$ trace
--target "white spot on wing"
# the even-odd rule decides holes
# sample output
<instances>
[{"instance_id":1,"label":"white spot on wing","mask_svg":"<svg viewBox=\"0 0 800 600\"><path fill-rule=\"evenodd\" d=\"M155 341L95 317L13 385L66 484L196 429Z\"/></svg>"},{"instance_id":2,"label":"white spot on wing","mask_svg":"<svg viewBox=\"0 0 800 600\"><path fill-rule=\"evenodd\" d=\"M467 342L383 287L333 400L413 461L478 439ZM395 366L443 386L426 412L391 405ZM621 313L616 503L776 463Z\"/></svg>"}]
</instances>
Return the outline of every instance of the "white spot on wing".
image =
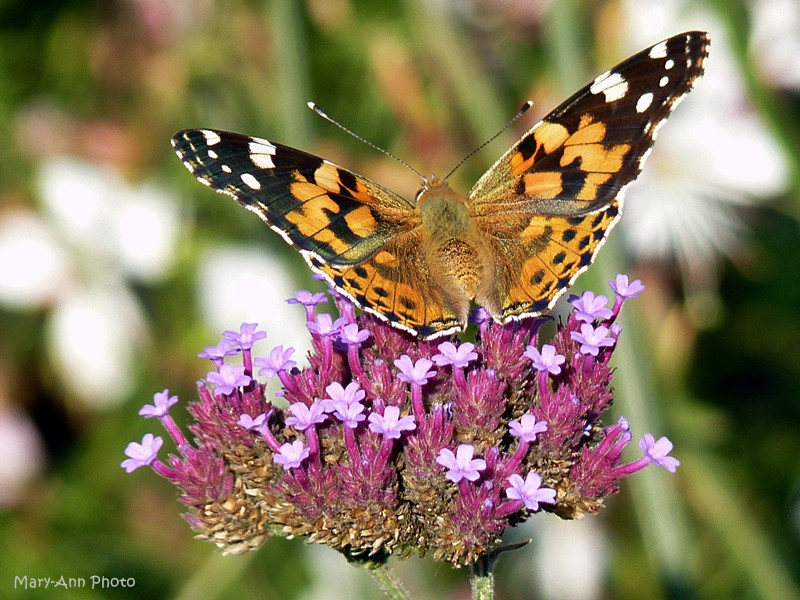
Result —
<instances>
[{"instance_id":1,"label":"white spot on wing","mask_svg":"<svg viewBox=\"0 0 800 600\"><path fill-rule=\"evenodd\" d=\"M591 94L598 94L602 92L605 96L605 101L610 102L618 100L624 97L628 90L628 82L618 73L612 73L606 72L595 79L590 89Z\"/></svg>"},{"instance_id":2,"label":"white spot on wing","mask_svg":"<svg viewBox=\"0 0 800 600\"><path fill-rule=\"evenodd\" d=\"M674 62L672 59L668 59L665 63L665 67L664 65L665 70L669 70L673 68L674 66Z\"/></svg>"},{"instance_id":3,"label":"white spot on wing","mask_svg":"<svg viewBox=\"0 0 800 600\"><path fill-rule=\"evenodd\" d=\"M250 158L254 165L260 168L267 169L275 168L275 165L271 157L275 155L276 151L276 147L266 140L255 138L249 143Z\"/></svg>"},{"instance_id":4,"label":"white spot on wing","mask_svg":"<svg viewBox=\"0 0 800 600\"><path fill-rule=\"evenodd\" d=\"M259 190L261 187L261 185L257 179L253 175L248 173L241 174L242 181L249 187L254 190Z\"/></svg>"},{"instance_id":5,"label":"white spot on wing","mask_svg":"<svg viewBox=\"0 0 800 600\"><path fill-rule=\"evenodd\" d=\"M669 79L668 76L664 75L659 81L659 87L663 88L664 87L669 83Z\"/></svg>"},{"instance_id":6,"label":"white spot on wing","mask_svg":"<svg viewBox=\"0 0 800 600\"><path fill-rule=\"evenodd\" d=\"M637 101L636 106L636 110L638 113L642 113L646 111L650 106L653 99L653 95L650 91L641 95Z\"/></svg>"},{"instance_id":7,"label":"white spot on wing","mask_svg":"<svg viewBox=\"0 0 800 600\"><path fill-rule=\"evenodd\" d=\"M667 45L665 40L655 45L651 48L649 53L649 57L654 59L665 58L667 55Z\"/></svg>"},{"instance_id":8,"label":"white spot on wing","mask_svg":"<svg viewBox=\"0 0 800 600\"><path fill-rule=\"evenodd\" d=\"M218 155L214 150L210 149L207 151L209 157L213 159L217 159L218 157Z\"/></svg>"},{"instance_id":9,"label":"white spot on wing","mask_svg":"<svg viewBox=\"0 0 800 600\"><path fill-rule=\"evenodd\" d=\"M211 146L215 145L221 141L220 136L216 132L209 130L201 130L201 132L205 138L207 146Z\"/></svg>"},{"instance_id":10,"label":"white spot on wing","mask_svg":"<svg viewBox=\"0 0 800 600\"><path fill-rule=\"evenodd\" d=\"M220 167L222 171L228 174L232 173L232 169L226 164L224 164Z\"/></svg>"}]
</instances>

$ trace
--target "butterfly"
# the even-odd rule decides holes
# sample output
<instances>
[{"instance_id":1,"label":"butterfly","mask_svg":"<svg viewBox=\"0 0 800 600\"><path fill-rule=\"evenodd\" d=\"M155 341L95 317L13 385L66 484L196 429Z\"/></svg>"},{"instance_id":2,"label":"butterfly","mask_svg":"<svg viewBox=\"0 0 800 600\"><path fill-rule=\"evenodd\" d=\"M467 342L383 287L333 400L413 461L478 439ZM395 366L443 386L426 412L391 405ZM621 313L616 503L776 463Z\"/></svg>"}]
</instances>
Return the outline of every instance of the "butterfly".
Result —
<instances>
[{"instance_id":1,"label":"butterfly","mask_svg":"<svg viewBox=\"0 0 800 600\"><path fill-rule=\"evenodd\" d=\"M464 330L473 300L501 323L545 313L589 265L620 216L624 188L638 176L661 124L702 75L710 41L706 32L692 31L668 38L634 55L594 79L527 131L477 182L466 196L450 188L445 179L424 178L414 202L320 157L261 138L211 129L186 129L175 134L171 142L177 155L200 182L229 196L259 216L302 254L312 269L363 309L399 328L428 339Z\"/></svg>"}]
</instances>

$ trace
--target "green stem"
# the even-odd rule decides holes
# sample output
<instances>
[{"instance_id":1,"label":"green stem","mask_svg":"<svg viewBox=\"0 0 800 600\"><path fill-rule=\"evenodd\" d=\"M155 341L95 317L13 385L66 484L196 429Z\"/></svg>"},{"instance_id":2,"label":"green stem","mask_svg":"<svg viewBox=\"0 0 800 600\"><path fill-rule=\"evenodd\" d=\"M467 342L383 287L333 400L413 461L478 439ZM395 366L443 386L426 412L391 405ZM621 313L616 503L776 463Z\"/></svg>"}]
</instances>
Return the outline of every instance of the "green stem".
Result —
<instances>
[{"instance_id":1,"label":"green stem","mask_svg":"<svg viewBox=\"0 0 800 600\"><path fill-rule=\"evenodd\" d=\"M471 584L472 600L492 600L494 595L494 576L492 570L493 561L486 556L484 559L477 561L473 568L473 573L471 579Z\"/></svg>"},{"instance_id":2,"label":"green stem","mask_svg":"<svg viewBox=\"0 0 800 600\"><path fill-rule=\"evenodd\" d=\"M384 563L378 563L365 562L361 563L351 563L354 564L359 564L364 567L367 571L378 584L390 600L410 600L408 593L404 588L394 572Z\"/></svg>"}]
</instances>

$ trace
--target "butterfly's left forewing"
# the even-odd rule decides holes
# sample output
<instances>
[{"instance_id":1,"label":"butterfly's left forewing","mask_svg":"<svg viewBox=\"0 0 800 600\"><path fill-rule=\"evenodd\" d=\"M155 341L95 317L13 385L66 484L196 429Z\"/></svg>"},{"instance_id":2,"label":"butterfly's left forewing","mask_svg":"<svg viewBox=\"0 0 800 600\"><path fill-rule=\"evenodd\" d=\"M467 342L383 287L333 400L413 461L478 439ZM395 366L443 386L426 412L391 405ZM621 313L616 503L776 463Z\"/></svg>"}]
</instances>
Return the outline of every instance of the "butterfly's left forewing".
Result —
<instances>
[{"instance_id":1,"label":"butterfly's left forewing","mask_svg":"<svg viewBox=\"0 0 800 600\"><path fill-rule=\"evenodd\" d=\"M478 181L469 194L475 224L483 231L496 258L496 270L475 299L501 321L538 314L548 309L590 263L620 214L623 189L638 176L659 127L702 74L709 42L705 32L688 32L668 39L631 57L595 79L534 126Z\"/></svg>"},{"instance_id":2,"label":"butterfly's left forewing","mask_svg":"<svg viewBox=\"0 0 800 600\"><path fill-rule=\"evenodd\" d=\"M319 157L263 139L217 130L182 130L173 136L172 143L177 154L198 180L217 191L231 196L243 206L259 215L268 225L299 250L314 271L325 276L331 285L355 301L357 305L402 329L425 336L463 329L464 318L447 301L429 271L424 256L419 214L408 201L379 185Z\"/></svg>"},{"instance_id":3,"label":"butterfly's left forewing","mask_svg":"<svg viewBox=\"0 0 800 600\"><path fill-rule=\"evenodd\" d=\"M400 196L368 180L317 156L263 139L226 131L190 129L178 132L172 137L172 145L179 157L200 182L219 192L229 195L246 208L256 213L287 241L306 255L313 255L326 263L349 265L361 263L373 255L393 236L413 229L419 225L413 206Z\"/></svg>"}]
</instances>

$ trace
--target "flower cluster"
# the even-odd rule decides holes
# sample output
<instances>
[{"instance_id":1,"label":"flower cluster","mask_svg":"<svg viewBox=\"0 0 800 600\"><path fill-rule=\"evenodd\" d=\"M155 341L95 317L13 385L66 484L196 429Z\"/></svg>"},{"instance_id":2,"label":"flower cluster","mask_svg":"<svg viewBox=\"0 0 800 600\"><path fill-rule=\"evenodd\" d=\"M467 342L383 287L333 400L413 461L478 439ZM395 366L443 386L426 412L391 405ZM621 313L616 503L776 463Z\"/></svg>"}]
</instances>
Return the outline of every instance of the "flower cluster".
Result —
<instances>
[{"instance_id":1,"label":"flower cluster","mask_svg":"<svg viewBox=\"0 0 800 600\"><path fill-rule=\"evenodd\" d=\"M480 308L472 315L478 324L476 342L418 340L367 314L355 316L352 305L332 290L341 318L317 312L316 306L328 297L301 291L290 302L304 306L313 343L308 367L297 369L292 349L277 345L266 356L253 356L253 343L267 335L251 323L225 333L221 342L198 355L213 362L216 368L198 383L199 400L189 404L193 442L189 442L167 412L178 399L163 390L139 414L160 419L178 448L164 463L156 457L163 440L150 434L128 446L123 467L130 472L146 464L178 486L192 528L227 552L240 552L261 546L269 535L304 536L352 555L389 556L431 552L434 558L460 565L472 563L496 547L505 528L542 509L570 519L599 510L605 497L617 491L619 479L653 463L674 471L679 462L668 455L672 443L646 434L640 444L645 456L630 464L620 464L620 453L632 437L626 420L604 426L600 418L612 402L610 358L622 328L614 322L624 301L644 288L621 274L611 285L616 301L588 292L570 298L573 309L565 324L559 323L550 343L538 344L538 330L547 319L529 319L498 326ZM264 398L264 385L253 376L281 379L284 409ZM228 362L230 356L240 353L241 365Z\"/></svg>"}]
</instances>

